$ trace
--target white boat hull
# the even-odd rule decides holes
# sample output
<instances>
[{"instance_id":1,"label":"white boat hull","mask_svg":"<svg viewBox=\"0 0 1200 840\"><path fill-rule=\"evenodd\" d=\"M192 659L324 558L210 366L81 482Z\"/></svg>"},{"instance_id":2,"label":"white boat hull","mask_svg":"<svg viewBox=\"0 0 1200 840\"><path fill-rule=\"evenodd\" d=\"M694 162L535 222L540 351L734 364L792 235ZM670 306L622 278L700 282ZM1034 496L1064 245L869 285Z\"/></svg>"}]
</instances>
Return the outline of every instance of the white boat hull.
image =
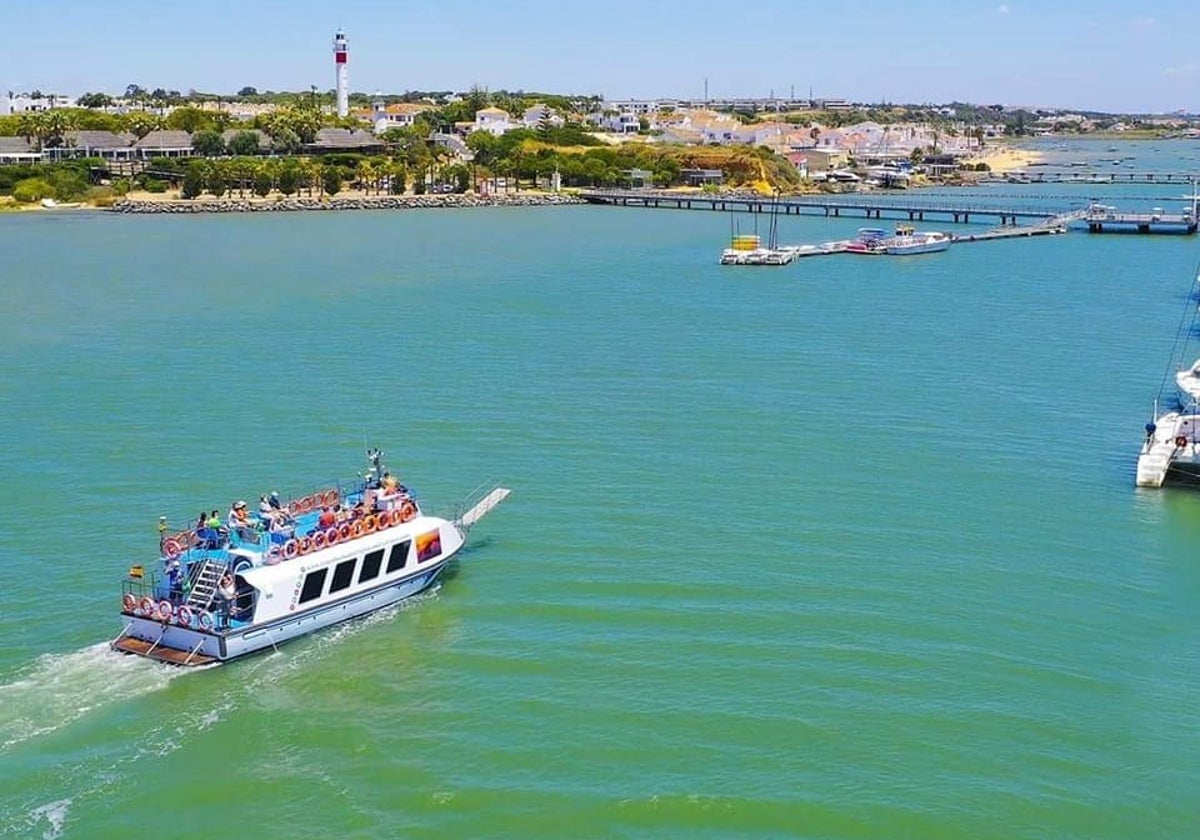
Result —
<instances>
[{"instance_id":1,"label":"white boat hull","mask_svg":"<svg viewBox=\"0 0 1200 840\"><path fill-rule=\"evenodd\" d=\"M205 657L222 662L275 647L288 641L340 623L362 617L405 600L426 590L436 581L450 561L448 556L427 568L418 570L407 577L300 612L276 620L225 631L206 631L169 624L143 617L131 617L122 637L150 642L158 649L186 652L194 658Z\"/></svg>"},{"instance_id":2,"label":"white boat hull","mask_svg":"<svg viewBox=\"0 0 1200 840\"><path fill-rule=\"evenodd\" d=\"M1171 478L1192 481L1200 480L1200 414L1189 412L1171 412L1156 419L1152 431L1148 431L1138 458L1135 482L1137 487L1160 488Z\"/></svg>"}]
</instances>

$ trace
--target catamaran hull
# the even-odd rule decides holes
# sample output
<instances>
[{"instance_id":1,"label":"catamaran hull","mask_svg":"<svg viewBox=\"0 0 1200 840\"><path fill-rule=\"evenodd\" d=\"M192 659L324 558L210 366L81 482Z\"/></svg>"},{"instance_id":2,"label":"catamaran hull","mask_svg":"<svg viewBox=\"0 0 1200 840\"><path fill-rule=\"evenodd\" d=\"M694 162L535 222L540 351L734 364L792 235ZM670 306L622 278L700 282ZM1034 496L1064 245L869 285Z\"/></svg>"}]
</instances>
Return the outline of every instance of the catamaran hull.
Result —
<instances>
[{"instance_id":1,"label":"catamaran hull","mask_svg":"<svg viewBox=\"0 0 1200 840\"><path fill-rule=\"evenodd\" d=\"M438 578L453 556L448 554L438 562L406 578L332 602L265 623L221 632L209 632L168 624L147 618L132 616L124 632L112 645L114 650L141 655L171 664L187 666L211 665L273 648L285 642L349 620L356 619L401 602L428 589Z\"/></svg>"}]
</instances>

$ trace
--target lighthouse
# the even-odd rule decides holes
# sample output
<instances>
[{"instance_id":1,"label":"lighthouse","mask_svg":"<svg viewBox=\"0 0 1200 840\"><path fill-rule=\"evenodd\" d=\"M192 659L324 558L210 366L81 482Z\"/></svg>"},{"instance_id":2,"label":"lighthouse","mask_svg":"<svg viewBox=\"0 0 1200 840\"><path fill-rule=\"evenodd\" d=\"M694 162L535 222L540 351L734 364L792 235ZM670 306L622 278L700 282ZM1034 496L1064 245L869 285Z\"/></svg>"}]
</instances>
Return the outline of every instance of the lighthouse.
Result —
<instances>
[{"instance_id":1,"label":"lighthouse","mask_svg":"<svg viewBox=\"0 0 1200 840\"><path fill-rule=\"evenodd\" d=\"M348 53L347 41L344 32L338 31L335 35L333 43L333 49L335 61L336 85L336 102L337 116L344 118L349 114Z\"/></svg>"}]
</instances>

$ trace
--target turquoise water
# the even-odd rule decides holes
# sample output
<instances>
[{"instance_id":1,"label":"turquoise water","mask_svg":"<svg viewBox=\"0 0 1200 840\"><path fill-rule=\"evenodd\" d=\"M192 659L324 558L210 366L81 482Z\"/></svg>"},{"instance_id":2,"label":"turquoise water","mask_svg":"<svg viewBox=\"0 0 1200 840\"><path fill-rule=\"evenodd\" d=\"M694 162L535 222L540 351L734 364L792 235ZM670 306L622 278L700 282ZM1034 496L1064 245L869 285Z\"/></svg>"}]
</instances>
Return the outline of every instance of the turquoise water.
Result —
<instances>
[{"instance_id":1,"label":"turquoise water","mask_svg":"<svg viewBox=\"0 0 1200 840\"><path fill-rule=\"evenodd\" d=\"M601 208L159 218L95 214L0 217L3 285L0 561L0 837L115 838L156 828L183 837L461 837L1152 838L1196 836L1200 803L1199 496L1192 491L1134 492L1133 462L1200 254L1194 238L1064 237L976 244L917 259L817 258L776 270L717 267L730 225L724 214ZM187 673L109 653L124 568L154 551L157 515L178 519L276 488L285 494L361 469L364 445L376 445L433 508L447 508L488 477L513 488L437 590L411 604L219 669ZM862 219L785 218L780 240L818 242L851 234Z\"/></svg>"}]
</instances>

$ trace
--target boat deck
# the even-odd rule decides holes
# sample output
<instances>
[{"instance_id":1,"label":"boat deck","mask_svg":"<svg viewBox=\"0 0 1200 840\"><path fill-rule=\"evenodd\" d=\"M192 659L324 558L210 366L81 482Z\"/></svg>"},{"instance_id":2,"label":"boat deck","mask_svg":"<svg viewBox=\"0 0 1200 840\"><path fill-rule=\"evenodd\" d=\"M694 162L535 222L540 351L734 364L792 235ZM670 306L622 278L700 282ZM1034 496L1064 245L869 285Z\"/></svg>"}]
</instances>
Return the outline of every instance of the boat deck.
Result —
<instances>
[{"instance_id":1,"label":"boat deck","mask_svg":"<svg viewBox=\"0 0 1200 840\"><path fill-rule=\"evenodd\" d=\"M113 649L123 652L142 656L172 665L192 667L216 663L218 659L201 654L189 654L188 652L163 646L156 646L149 641L128 637L123 637L112 644Z\"/></svg>"}]
</instances>

